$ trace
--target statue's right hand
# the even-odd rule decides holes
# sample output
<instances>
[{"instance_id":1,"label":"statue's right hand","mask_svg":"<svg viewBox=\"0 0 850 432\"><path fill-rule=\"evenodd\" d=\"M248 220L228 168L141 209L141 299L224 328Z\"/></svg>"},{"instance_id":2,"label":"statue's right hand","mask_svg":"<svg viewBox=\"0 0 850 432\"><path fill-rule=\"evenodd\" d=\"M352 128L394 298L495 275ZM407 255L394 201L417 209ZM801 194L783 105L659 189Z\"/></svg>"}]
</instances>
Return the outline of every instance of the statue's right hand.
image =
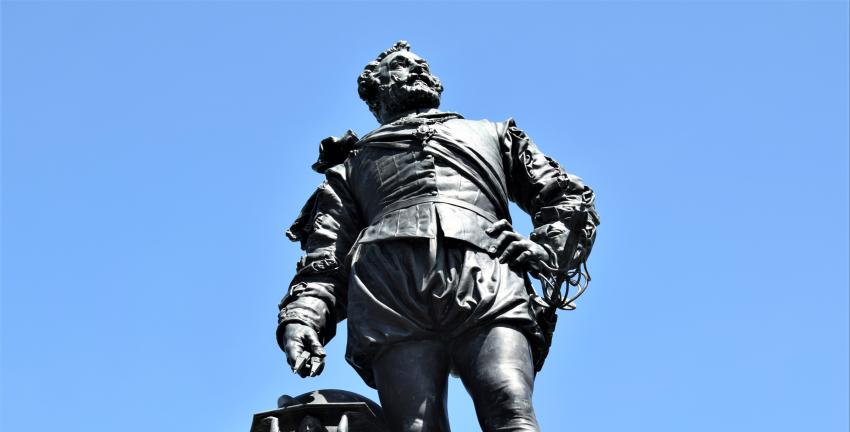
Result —
<instances>
[{"instance_id":1,"label":"statue's right hand","mask_svg":"<svg viewBox=\"0 0 850 432\"><path fill-rule=\"evenodd\" d=\"M308 376L312 377L320 374L324 367L324 358L326 354L318 335L314 329L306 325L294 322L286 323L284 330L284 350L287 356L287 360L293 371L303 378Z\"/></svg>"}]
</instances>

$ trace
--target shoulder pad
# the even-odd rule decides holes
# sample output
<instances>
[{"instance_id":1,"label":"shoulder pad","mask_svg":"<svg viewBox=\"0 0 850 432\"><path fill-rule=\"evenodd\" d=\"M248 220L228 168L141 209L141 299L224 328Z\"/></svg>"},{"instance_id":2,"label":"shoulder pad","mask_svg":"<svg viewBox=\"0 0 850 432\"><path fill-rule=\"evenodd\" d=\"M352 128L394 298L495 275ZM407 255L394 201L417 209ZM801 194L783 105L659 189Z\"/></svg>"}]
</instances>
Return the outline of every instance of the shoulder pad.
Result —
<instances>
[{"instance_id":1,"label":"shoulder pad","mask_svg":"<svg viewBox=\"0 0 850 432\"><path fill-rule=\"evenodd\" d=\"M324 139L320 142L319 156L317 161L312 166L313 170L320 173L324 173L330 167L343 163L348 157L358 139L357 135L352 131L348 129L342 137L331 136Z\"/></svg>"}]
</instances>

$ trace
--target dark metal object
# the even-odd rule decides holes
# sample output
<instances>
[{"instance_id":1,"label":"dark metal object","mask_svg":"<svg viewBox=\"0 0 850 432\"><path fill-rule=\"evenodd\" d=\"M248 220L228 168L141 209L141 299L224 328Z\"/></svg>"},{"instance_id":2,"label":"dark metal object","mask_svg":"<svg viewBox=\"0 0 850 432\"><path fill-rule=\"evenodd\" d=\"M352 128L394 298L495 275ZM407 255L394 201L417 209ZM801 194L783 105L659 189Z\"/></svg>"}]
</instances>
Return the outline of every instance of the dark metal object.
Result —
<instances>
[{"instance_id":1,"label":"dark metal object","mask_svg":"<svg viewBox=\"0 0 850 432\"><path fill-rule=\"evenodd\" d=\"M354 144L359 140L353 131L349 130L341 137L329 137L322 140L320 144L319 157L317 161L312 165L312 169L319 173L323 173L329 168L344 162L353 148Z\"/></svg>"},{"instance_id":2,"label":"dark metal object","mask_svg":"<svg viewBox=\"0 0 850 432\"><path fill-rule=\"evenodd\" d=\"M554 317L554 309L569 310L574 310L576 307L574 303L585 291L591 279L586 266L586 259L583 255L583 250L590 248L588 240L582 233L582 229L586 226L588 215L584 212L579 212L565 223L568 233L564 248L564 255L570 258L567 264L561 269L554 268L544 263L543 266L546 271L531 271L530 273L543 284L542 306ZM578 291L571 295L571 287L576 287Z\"/></svg>"},{"instance_id":3,"label":"dark metal object","mask_svg":"<svg viewBox=\"0 0 850 432\"><path fill-rule=\"evenodd\" d=\"M354 393L341 390L319 390L292 398L285 395L279 399L279 409L255 414L251 428L252 432L387 432L380 406L367 398Z\"/></svg>"},{"instance_id":4,"label":"dark metal object","mask_svg":"<svg viewBox=\"0 0 850 432\"><path fill-rule=\"evenodd\" d=\"M323 140L314 169L326 175L326 180L309 199L287 234L305 250L288 294L281 303L277 339L295 373L306 377L320 373L324 364L324 346L335 334L336 322L349 318L346 358L369 385L378 389L391 430L448 431L444 394L449 372L457 373L473 398L482 430L538 431L531 402L534 374L541 369L551 344L558 309L572 310L588 279L585 263L594 241L598 221L592 190L545 155L512 120L499 123L467 120L458 114L438 111L442 86L423 59L410 52L408 43L401 41L368 64L358 80L359 93L382 126L360 138L352 132ZM534 230L528 238L516 233L510 223L509 200L533 216ZM538 297L527 275L535 276L543 285L543 295Z\"/></svg>"}]
</instances>

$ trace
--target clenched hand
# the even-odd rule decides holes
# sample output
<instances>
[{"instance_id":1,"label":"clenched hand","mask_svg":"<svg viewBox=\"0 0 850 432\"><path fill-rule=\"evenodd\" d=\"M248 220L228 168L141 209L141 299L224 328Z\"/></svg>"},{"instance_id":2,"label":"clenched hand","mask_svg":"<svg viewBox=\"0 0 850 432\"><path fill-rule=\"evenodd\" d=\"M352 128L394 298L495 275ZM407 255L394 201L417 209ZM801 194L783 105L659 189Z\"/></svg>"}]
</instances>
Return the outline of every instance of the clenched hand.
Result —
<instances>
[{"instance_id":1,"label":"clenched hand","mask_svg":"<svg viewBox=\"0 0 850 432\"><path fill-rule=\"evenodd\" d=\"M486 233L496 238L495 246L491 247L490 252L498 254L500 262L505 263L522 268L536 270L541 270L542 264L547 262L550 258L549 253L540 245L526 238L520 234L514 231L510 223L507 220L503 219L496 222L487 229Z\"/></svg>"},{"instance_id":2,"label":"clenched hand","mask_svg":"<svg viewBox=\"0 0 850 432\"><path fill-rule=\"evenodd\" d=\"M319 336L313 328L299 323L290 322L285 325L284 332L284 337L285 343L284 348L287 358L287 360L293 371L303 378L308 376L312 377L320 374L324 367L325 350L319 340Z\"/></svg>"}]
</instances>

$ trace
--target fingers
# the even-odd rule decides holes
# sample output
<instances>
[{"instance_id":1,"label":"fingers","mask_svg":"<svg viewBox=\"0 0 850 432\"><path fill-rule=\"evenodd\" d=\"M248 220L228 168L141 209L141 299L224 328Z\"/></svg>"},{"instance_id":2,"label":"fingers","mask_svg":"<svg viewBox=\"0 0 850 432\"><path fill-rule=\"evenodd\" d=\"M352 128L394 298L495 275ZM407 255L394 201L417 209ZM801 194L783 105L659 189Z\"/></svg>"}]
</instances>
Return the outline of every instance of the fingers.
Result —
<instances>
[{"instance_id":1,"label":"fingers","mask_svg":"<svg viewBox=\"0 0 850 432\"><path fill-rule=\"evenodd\" d=\"M524 264L531 260L534 256L535 255L531 252L532 251L526 250L521 253L517 257L514 261L515 264Z\"/></svg>"},{"instance_id":2,"label":"fingers","mask_svg":"<svg viewBox=\"0 0 850 432\"><path fill-rule=\"evenodd\" d=\"M488 234L493 235L499 233L495 241L495 245L490 248L489 252L495 254L501 251L499 255L499 262L504 263L509 262L519 264L527 261L534 257L534 253L532 250L533 244L521 235L513 231L512 227L508 221L503 219L493 224L487 231ZM518 260L519 256L524 256L521 261Z\"/></svg>"},{"instance_id":3,"label":"fingers","mask_svg":"<svg viewBox=\"0 0 850 432\"><path fill-rule=\"evenodd\" d=\"M314 377L322 373L325 365L324 357L316 356L311 356L306 351L303 356L297 363L296 368L293 368L293 372L298 374L301 378Z\"/></svg>"},{"instance_id":4,"label":"fingers","mask_svg":"<svg viewBox=\"0 0 850 432\"><path fill-rule=\"evenodd\" d=\"M321 373L324 367L324 358L326 354L323 346L318 339L318 335L314 332L308 332L305 336L305 341L309 347L311 354L309 364L309 368L305 367L304 370L308 376L313 377Z\"/></svg>"},{"instance_id":5,"label":"fingers","mask_svg":"<svg viewBox=\"0 0 850 432\"><path fill-rule=\"evenodd\" d=\"M298 365L297 363L298 368L293 368L293 372L298 374L301 378L314 377L322 373L325 365L324 357L314 356L310 356L309 353L305 352L303 358L299 360Z\"/></svg>"},{"instance_id":6,"label":"fingers","mask_svg":"<svg viewBox=\"0 0 850 432\"><path fill-rule=\"evenodd\" d=\"M314 377L320 374L324 368L324 357L313 356L310 360L311 366L309 374L310 377Z\"/></svg>"},{"instance_id":7,"label":"fingers","mask_svg":"<svg viewBox=\"0 0 850 432\"><path fill-rule=\"evenodd\" d=\"M309 372L308 360L310 356L309 352L303 351L297 358L293 367L293 372L296 373L303 378L306 377Z\"/></svg>"},{"instance_id":8,"label":"fingers","mask_svg":"<svg viewBox=\"0 0 850 432\"><path fill-rule=\"evenodd\" d=\"M520 240L513 240L512 243L508 244L500 256L499 260L501 263L510 262L515 262L517 257L523 253L530 251L530 246L528 241Z\"/></svg>"},{"instance_id":9,"label":"fingers","mask_svg":"<svg viewBox=\"0 0 850 432\"><path fill-rule=\"evenodd\" d=\"M498 236L495 241L495 246L490 249L491 253L495 253L499 251L504 251L504 249L512 243L523 239L521 235L513 231L506 230L501 232Z\"/></svg>"},{"instance_id":10,"label":"fingers","mask_svg":"<svg viewBox=\"0 0 850 432\"><path fill-rule=\"evenodd\" d=\"M324 358L326 354L324 349L315 330L307 326L299 325L293 325L293 328L287 328L286 335L286 342L284 348L287 356L287 360L293 371L295 373L302 377L313 376L320 374L324 367Z\"/></svg>"},{"instance_id":11,"label":"fingers","mask_svg":"<svg viewBox=\"0 0 850 432\"><path fill-rule=\"evenodd\" d=\"M490 246L490 253L494 254L498 251L503 249L509 243L522 238L518 233L514 232L510 222L505 219L501 219L490 226L485 232L490 235L496 237L496 241L494 242L494 246Z\"/></svg>"},{"instance_id":12,"label":"fingers","mask_svg":"<svg viewBox=\"0 0 850 432\"><path fill-rule=\"evenodd\" d=\"M298 323L290 323L285 326L284 333L284 348L289 366L294 368L296 362L304 350L304 346L302 342L303 329L307 327Z\"/></svg>"},{"instance_id":13,"label":"fingers","mask_svg":"<svg viewBox=\"0 0 850 432\"><path fill-rule=\"evenodd\" d=\"M547 252L534 242L527 240L521 240L513 243L508 246L500 258L500 262L504 263L507 262L516 265L529 266L536 269L540 261L547 261Z\"/></svg>"},{"instance_id":14,"label":"fingers","mask_svg":"<svg viewBox=\"0 0 850 432\"><path fill-rule=\"evenodd\" d=\"M485 232L491 235L506 229L510 231L514 231L509 221L505 219L501 219L490 226Z\"/></svg>"},{"instance_id":15,"label":"fingers","mask_svg":"<svg viewBox=\"0 0 850 432\"><path fill-rule=\"evenodd\" d=\"M499 259L499 263L509 263L512 265L523 265L535 267L536 262L545 258L541 253L539 245L529 240L512 230L510 223L505 220L500 220L492 225L487 232L492 235L498 234L493 246L488 250L492 254L497 254L500 250Z\"/></svg>"},{"instance_id":16,"label":"fingers","mask_svg":"<svg viewBox=\"0 0 850 432\"><path fill-rule=\"evenodd\" d=\"M303 347L299 340L287 340L285 344L285 351L287 359L288 364L295 370L296 362L303 352Z\"/></svg>"},{"instance_id":17,"label":"fingers","mask_svg":"<svg viewBox=\"0 0 850 432\"><path fill-rule=\"evenodd\" d=\"M317 332L311 331L304 334L305 344L309 349L314 356L324 357L326 354L323 346L319 340Z\"/></svg>"}]
</instances>

